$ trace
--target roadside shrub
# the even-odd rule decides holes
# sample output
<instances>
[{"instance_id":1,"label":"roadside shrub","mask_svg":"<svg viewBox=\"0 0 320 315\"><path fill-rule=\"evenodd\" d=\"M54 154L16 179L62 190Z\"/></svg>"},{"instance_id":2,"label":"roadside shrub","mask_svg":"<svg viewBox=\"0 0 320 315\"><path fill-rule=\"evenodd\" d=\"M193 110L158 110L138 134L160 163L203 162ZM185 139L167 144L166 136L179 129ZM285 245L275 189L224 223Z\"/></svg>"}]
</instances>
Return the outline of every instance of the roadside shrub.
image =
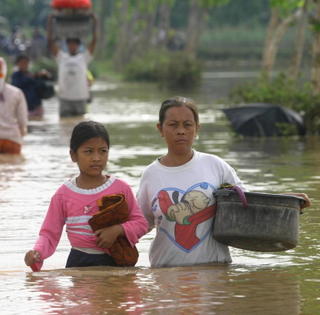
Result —
<instances>
[{"instance_id":1,"label":"roadside shrub","mask_svg":"<svg viewBox=\"0 0 320 315\"><path fill-rule=\"evenodd\" d=\"M168 63L169 56L165 54L161 54L154 52L149 52L144 55L134 58L130 63L126 65L124 72L124 79L130 81L148 81L155 82L159 80L159 69Z\"/></svg>"},{"instance_id":2,"label":"roadside shrub","mask_svg":"<svg viewBox=\"0 0 320 315\"><path fill-rule=\"evenodd\" d=\"M269 103L284 106L292 109L300 113L303 117L308 134L320 134L320 94L314 94L310 83L303 83L293 80L281 72L279 75L272 79L268 79L263 73L260 78L252 82L250 82L240 85L230 92L230 101L234 103Z\"/></svg>"},{"instance_id":3,"label":"roadside shrub","mask_svg":"<svg viewBox=\"0 0 320 315\"><path fill-rule=\"evenodd\" d=\"M195 87L200 83L201 77L201 67L199 62L188 54L184 52L149 52L143 56L137 57L126 66L124 73L124 79L131 81L145 81L158 82L160 86L168 88L190 88Z\"/></svg>"},{"instance_id":4,"label":"roadside shrub","mask_svg":"<svg viewBox=\"0 0 320 315\"><path fill-rule=\"evenodd\" d=\"M201 71L202 73L200 62L195 58L186 53L182 52L174 52L176 53L171 53L171 55L166 65L165 65L159 69L159 82L162 86L170 88L194 88L198 86L201 80Z\"/></svg>"}]
</instances>

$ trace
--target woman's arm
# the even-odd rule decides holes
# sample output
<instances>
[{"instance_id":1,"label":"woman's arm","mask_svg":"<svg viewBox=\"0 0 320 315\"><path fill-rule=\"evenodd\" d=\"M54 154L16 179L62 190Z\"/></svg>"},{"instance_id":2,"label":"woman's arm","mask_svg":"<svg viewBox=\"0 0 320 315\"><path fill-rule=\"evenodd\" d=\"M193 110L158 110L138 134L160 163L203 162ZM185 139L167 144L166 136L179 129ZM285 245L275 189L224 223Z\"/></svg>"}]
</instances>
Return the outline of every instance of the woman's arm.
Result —
<instances>
[{"instance_id":1,"label":"woman's arm","mask_svg":"<svg viewBox=\"0 0 320 315\"><path fill-rule=\"evenodd\" d=\"M54 56L56 57L58 54L59 48L54 39L53 38L53 16L51 13L48 17L47 24L47 35L48 45L49 49Z\"/></svg>"},{"instance_id":2,"label":"woman's arm","mask_svg":"<svg viewBox=\"0 0 320 315\"><path fill-rule=\"evenodd\" d=\"M28 114L28 109L26 100L24 95L22 91L20 89L19 92L17 102L18 102L17 107L17 113L16 111L17 119L21 136L25 136L27 134Z\"/></svg>"},{"instance_id":3,"label":"woman's arm","mask_svg":"<svg viewBox=\"0 0 320 315\"><path fill-rule=\"evenodd\" d=\"M89 51L92 56L93 54L96 46L97 40L97 36L98 38L97 32L97 28L98 24L96 15L94 14L92 14L93 19L92 36L91 42L89 43L88 47L88 51Z\"/></svg>"}]
</instances>

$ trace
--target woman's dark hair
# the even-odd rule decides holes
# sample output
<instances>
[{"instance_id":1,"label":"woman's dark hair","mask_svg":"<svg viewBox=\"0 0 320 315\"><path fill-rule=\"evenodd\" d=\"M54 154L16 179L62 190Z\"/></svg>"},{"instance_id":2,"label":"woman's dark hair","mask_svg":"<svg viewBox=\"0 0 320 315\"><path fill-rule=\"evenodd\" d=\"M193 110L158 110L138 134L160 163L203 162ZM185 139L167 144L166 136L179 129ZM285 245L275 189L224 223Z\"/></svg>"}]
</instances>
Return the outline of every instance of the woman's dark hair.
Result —
<instances>
[{"instance_id":1,"label":"woman's dark hair","mask_svg":"<svg viewBox=\"0 0 320 315\"><path fill-rule=\"evenodd\" d=\"M67 38L66 41L67 44L74 43L78 45L82 44L81 43L81 39L79 38Z\"/></svg>"},{"instance_id":2,"label":"woman's dark hair","mask_svg":"<svg viewBox=\"0 0 320 315\"><path fill-rule=\"evenodd\" d=\"M110 142L109 135L104 125L98 122L92 121L82 121L75 126L72 132L71 138L70 141L70 149L74 152L78 151L77 150L83 143L92 138L99 137L103 139L107 143L108 149L110 146Z\"/></svg>"},{"instance_id":3,"label":"woman's dark hair","mask_svg":"<svg viewBox=\"0 0 320 315\"><path fill-rule=\"evenodd\" d=\"M180 107L184 106L188 108L192 111L195 121L198 126L199 122L199 117L198 110L195 103L192 99L179 96L175 96L175 97L170 98L162 102L161 107L159 113L159 122L162 127L165 117L166 111L172 107Z\"/></svg>"},{"instance_id":4,"label":"woman's dark hair","mask_svg":"<svg viewBox=\"0 0 320 315\"><path fill-rule=\"evenodd\" d=\"M21 54L17 56L15 60L15 64L18 64L20 61L25 60L29 61L30 59L28 55L24 54Z\"/></svg>"}]
</instances>

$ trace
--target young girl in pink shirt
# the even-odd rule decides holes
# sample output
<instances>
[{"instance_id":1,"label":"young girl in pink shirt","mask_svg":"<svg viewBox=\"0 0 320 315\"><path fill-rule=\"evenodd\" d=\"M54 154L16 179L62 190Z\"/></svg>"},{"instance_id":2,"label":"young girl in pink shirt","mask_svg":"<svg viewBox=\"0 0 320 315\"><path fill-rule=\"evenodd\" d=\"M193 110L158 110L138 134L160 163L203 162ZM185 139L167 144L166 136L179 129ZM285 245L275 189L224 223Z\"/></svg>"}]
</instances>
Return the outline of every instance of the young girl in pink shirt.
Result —
<instances>
[{"instance_id":1,"label":"young girl in pink shirt","mask_svg":"<svg viewBox=\"0 0 320 315\"><path fill-rule=\"evenodd\" d=\"M100 123L92 121L84 121L76 125L72 133L70 143L70 155L73 162L77 163L80 172L79 175L65 182L56 192L53 196L34 248L26 253L24 262L34 270L40 270L44 260L54 253L59 242L64 225L66 225L66 232L71 245L71 250L65 267L106 266L117 266L110 249L120 237L124 238L132 248L147 231L147 223L138 205L133 192L128 184L112 175L103 174L107 164L110 145L109 136L104 126ZM128 217L125 222L98 229L92 229L89 221L95 214L99 213L103 198L110 196L124 196L128 211Z\"/></svg>"}]
</instances>

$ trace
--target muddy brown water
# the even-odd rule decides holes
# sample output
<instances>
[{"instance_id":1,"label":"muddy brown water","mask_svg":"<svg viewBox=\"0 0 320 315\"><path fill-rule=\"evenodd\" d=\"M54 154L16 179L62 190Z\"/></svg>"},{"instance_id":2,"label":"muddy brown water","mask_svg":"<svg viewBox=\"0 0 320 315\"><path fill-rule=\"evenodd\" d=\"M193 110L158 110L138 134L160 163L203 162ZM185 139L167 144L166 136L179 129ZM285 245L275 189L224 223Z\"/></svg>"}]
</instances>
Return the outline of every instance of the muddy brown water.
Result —
<instances>
[{"instance_id":1,"label":"muddy brown water","mask_svg":"<svg viewBox=\"0 0 320 315\"><path fill-rule=\"evenodd\" d=\"M64 233L55 255L46 260L43 272L33 273L23 264L24 251L32 248L52 194L64 180L76 173L77 169L68 156L68 142L72 127L82 118L59 119L57 112L57 100L54 98L45 102L45 116L42 120L30 122L29 133L26 137L22 157L0 155L0 258L0 288L1 314L226 314L320 314L320 232L319 200L320 196L320 166L319 162L320 142L318 137L278 139L241 139L233 136L217 100L222 86L227 89L230 82L226 76L208 76L200 91L183 94L195 98L199 104L201 125L201 134L195 145L197 149L219 155L236 168L239 175L251 191L275 193L291 191L307 192L313 200L313 207L306 209L301 218L298 247L285 252L268 253L254 252L231 248L233 263L228 266L214 265L151 269L148 260L148 249L153 236L153 232L144 236L138 245L140 256L137 266L133 268L86 268L65 270L64 265L70 248ZM94 99L85 118L95 119L107 124L111 137L109 171L126 180L137 190L140 175L145 166L158 156L165 152L165 147L155 128L160 100L180 92L170 93L148 84L122 84L95 82Z\"/></svg>"}]
</instances>

